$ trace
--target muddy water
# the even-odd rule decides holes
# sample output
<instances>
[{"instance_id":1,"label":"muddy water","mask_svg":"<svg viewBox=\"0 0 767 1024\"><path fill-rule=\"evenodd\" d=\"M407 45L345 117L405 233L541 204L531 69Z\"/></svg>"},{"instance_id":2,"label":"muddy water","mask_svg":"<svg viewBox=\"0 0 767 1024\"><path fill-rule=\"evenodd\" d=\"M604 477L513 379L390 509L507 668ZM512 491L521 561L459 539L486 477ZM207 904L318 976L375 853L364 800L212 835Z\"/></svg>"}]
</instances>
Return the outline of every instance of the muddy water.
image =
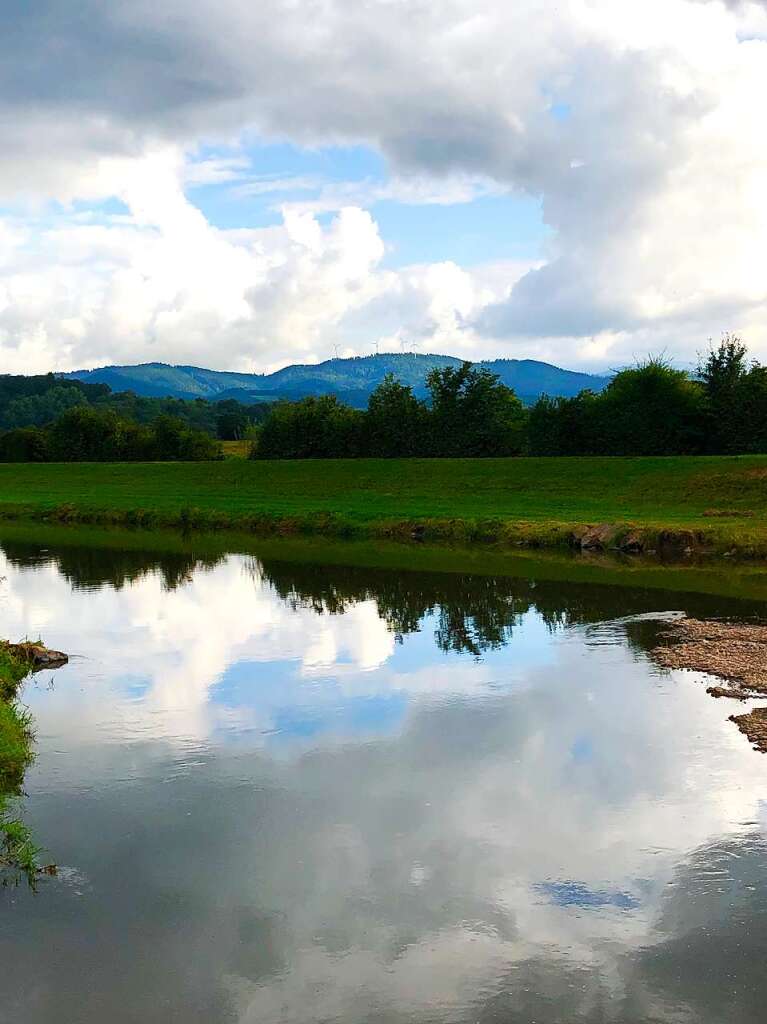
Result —
<instances>
[{"instance_id":1,"label":"muddy water","mask_svg":"<svg viewBox=\"0 0 767 1024\"><path fill-rule=\"evenodd\" d=\"M0 1021L18 1024L364 1022L537 1022L756 1022L765 1019L767 933L767 763L727 719L733 705L707 697L702 676L661 670L648 658L663 619L673 614L759 616L764 606L688 594L542 581L534 572L515 579L318 565L250 555L173 554L13 540L0 538L0 635L38 637L73 656L68 667L35 676L23 693L36 721L38 759L27 777L24 816L60 870L34 893L22 886L0 892Z\"/></svg>"}]
</instances>

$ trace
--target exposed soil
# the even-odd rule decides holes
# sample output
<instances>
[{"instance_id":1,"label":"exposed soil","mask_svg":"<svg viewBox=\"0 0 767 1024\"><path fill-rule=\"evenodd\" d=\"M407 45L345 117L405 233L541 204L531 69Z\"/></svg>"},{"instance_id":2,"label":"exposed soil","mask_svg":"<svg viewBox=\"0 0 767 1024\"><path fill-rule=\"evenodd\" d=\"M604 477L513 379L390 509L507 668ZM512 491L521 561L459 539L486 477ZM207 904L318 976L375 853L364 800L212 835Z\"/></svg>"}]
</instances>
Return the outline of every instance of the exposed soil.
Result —
<instances>
[{"instance_id":1,"label":"exposed soil","mask_svg":"<svg viewBox=\"0 0 767 1024\"><path fill-rule=\"evenodd\" d=\"M585 552L600 552L610 550L627 554L655 553L668 558L686 558L696 552L701 553L706 549L706 539L702 532L683 529L669 529L659 530L629 527L624 524L616 523L603 523L598 525L580 526L569 534L569 545Z\"/></svg>"},{"instance_id":2,"label":"exposed soil","mask_svg":"<svg viewBox=\"0 0 767 1024\"><path fill-rule=\"evenodd\" d=\"M6 647L10 654L19 659L28 663L32 671L37 671L41 669L61 667L68 662L68 656L61 652L50 649L39 643L23 642L18 644L7 644Z\"/></svg>"},{"instance_id":3,"label":"exposed soil","mask_svg":"<svg viewBox=\"0 0 767 1024\"><path fill-rule=\"evenodd\" d=\"M743 701L750 699L750 695L748 691L742 689L738 689L726 687L713 686L708 688L706 692L711 696L718 698L725 698Z\"/></svg>"},{"instance_id":4,"label":"exposed soil","mask_svg":"<svg viewBox=\"0 0 767 1024\"><path fill-rule=\"evenodd\" d=\"M767 695L767 626L726 623L685 618L672 622L664 635L667 644L656 647L651 654L656 662L666 668L695 670L716 676L726 681L730 685L708 687L707 692L714 697L741 700ZM729 717L757 750L767 753L767 707L759 707L748 713Z\"/></svg>"},{"instance_id":5,"label":"exposed soil","mask_svg":"<svg viewBox=\"0 0 767 1024\"><path fill-rule=\"evenodd\" d=\"M745 734L756 750L767 753L767 707L760 707L747 714L730 717L730 721L734 722L742 733Z\"/></svg>"},{"instance_id":6,"label":"exposed soil","mask_svg":"<svg viewBox=\"0 0 767 1024\"><path fill-rule=\"evenodd\" d=\"M745 697L767 694L767 626L725 623L684 618L671 623L664 636L669 643L656 647L652 653L654 660L662 666L673 669L686 669L708 673L731 683L729 692L717 687L714 696L737 696Z\"/></svg>"}]
</instances>

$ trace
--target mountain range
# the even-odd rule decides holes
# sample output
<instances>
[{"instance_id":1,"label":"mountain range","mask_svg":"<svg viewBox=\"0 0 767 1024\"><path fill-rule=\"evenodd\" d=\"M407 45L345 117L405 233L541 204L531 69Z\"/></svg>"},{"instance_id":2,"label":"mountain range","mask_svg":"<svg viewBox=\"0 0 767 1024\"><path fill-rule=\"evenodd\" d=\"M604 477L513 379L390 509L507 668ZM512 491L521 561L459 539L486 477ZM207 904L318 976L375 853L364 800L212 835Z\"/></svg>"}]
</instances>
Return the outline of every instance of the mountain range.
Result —
<instances>
[{"instance_id":1,"label":"mountain range","mask_svg":"<svg viewBox=\"0 0 767 1024\"><path fill-rule=\"evenodd\" d=\"M364 407L370 394L389 372L413 389L419 397L426 393L425 378L432 369L461 365L462 359L446 355L398 353L369 355L370 356L331 359L315 364L293 364L270 374L255 374L212 370L199 367L155 362L124 366L112 365L89 370L60 373L60 377L108 384L113 391L131 391L139 395L155 397L202 398L214 401L233 398L246 403L302 398L309 395L334 394L349 404ZM529 405L542 394L567 397L586 389L601 391L610 379L565 369L537 360L498 359L475 364L496 374Z\"/></svg>"}]
</instances>

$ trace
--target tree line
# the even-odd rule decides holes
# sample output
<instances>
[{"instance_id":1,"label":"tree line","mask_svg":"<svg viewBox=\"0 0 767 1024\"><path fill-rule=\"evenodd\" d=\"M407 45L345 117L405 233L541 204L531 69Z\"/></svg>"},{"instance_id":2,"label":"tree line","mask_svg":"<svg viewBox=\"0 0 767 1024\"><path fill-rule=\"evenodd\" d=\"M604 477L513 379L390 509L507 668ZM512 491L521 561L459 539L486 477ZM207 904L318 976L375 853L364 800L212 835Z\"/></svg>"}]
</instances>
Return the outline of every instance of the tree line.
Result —
<instances>
[{"instance_id":1,"label":"tree line","mask_svg":"<svg viewBox=\"0 0 767 1024\"><path fill-rule=\"evenodd\" d=\"M262 428L252 454L257 458L394 457L476 457L521 454L525 445L526 409L514 393L489 371L464 365L431 370L426 379L429 400L424 401L415 396L411 386L403 384L390 375L372 392L364 412L346 405L333 396L310 397L294 403L279 403L273 406Z\"/></svg>"},{"instance_id":2,"label":"tree line","mask_svg":"<svg viewBox=\"0 0 767 1024\"><path fill-rule=\"evenodd\" d=\"M674 368L662 359L653 359L615 374L607 387L599 393L587 390L572 398L542 396L529 409L492 373L469 364L433 370L427 377L428 398L424 401L415 396L412 389L390 376L371 394L366 411L352 409L331 395L272 406L251 456L266 459L370 457L462 457L616 455L734 454L767 452L767 368L748 358L747 349L737 337L726 335L718 346L710 350L694 375Z\"/></svg>"},{"instance_id":3,"label":"tree line","mask_svg":"<svg viewBox=\"0 0 767 1024\"><path fill-rule=\"evenodd\" d=\"M0 462L206 460L220 457L219 440L238 440L250 438L269 411L266 404L249 406L231 399L219 402L197 399L145 397L131 392L112 393L108 385L57 378L52 374L34 376L10 375L0 376Z\"/></svg>"},{"instance_id":4,"label":"tree line","mask_svg":"<svg viewBox=\"0 0 767 1024\"><path fill-rule=\"evenodd\" d=\"M0 462L157 461L203 461L221 457L220 443L205 432L188 426L178 417L159 415L151 424L141 424L122 419L113 410L77 405L62 413L56 420L44 427L22 427L0 433Z\"/></svg>"},{"instance_id":5,"label":"tree line","mask_svg":"<svg viewBox=\"0 0 767 1024\"><path fill-rule=\"evenodd\" d=\"M742 454L767 452L767 368L749 359L747 349L738 338L727 334L716 348L712 348L692 375L672 367L662 360L651 359L638 366L616 374L606 389L598 395L585 391L570 399L541 398L531 409L528 427L529 449L533 455L615 455Z\"/></svg>"},{"instance_id":6,"label":"tree line","mask_svg":"<svg viewBox=\"0 0 767 1024\"><path fill-rule=\"evenodd\" d=\"M616 373L602 392L584 391L572 398L542 396L529 408L489 370L467 364L432 369L426 379L427 399L390 375L371 393L366 410L356 409L329 395L264 406L245 406L239 402L145 398L129 392L112 394L107 385L40 377L0 377L0 434L0 461L130 461L214 459L221 455L217 440L257 436L251 457L272 459L376 457L459 457L722 454L767 452L767 368L750 359L739 338L728 335L702 361L695 374L679 370L658 358Z\"/></svg>"},{"instance_id":7,"label":"tree line","mask_svg":"<svg viewBox=\"0 0 767 1024\"><path fill-rule=\"evenodd\" d=\"M71 408L84 406L113 411L120 419L139 424L149 424L161 416L171 416L183 422L188 428L202 431L220 440L242 440L252 435L256 426L266 418L269 408L267 403L247 404L231 399L212 401L203 398L189 399L143 396L130 392L112 392L107 384L57 378L52 374L34 376L0 375L0 430L48 426Z\"/></svg>"}]
</instances>

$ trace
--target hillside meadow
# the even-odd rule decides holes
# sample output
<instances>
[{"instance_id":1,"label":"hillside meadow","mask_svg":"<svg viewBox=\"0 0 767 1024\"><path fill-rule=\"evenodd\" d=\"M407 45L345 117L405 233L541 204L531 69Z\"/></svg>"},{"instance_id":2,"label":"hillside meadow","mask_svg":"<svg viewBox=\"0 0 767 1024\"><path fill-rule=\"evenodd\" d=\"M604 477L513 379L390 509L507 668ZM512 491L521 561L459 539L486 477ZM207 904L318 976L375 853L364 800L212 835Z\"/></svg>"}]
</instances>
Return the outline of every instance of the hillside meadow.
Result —
<instances>
[{"instance_id":1,"label":"hillside meadow","mask_svg":"<svg viewBox=\"0 0 767 1024\"><path fill-rule=\"evenodd\" d=\"M767 554L767 456L736 457L451 459L256 461L231 459L216 463L72 463L0 465L0 517L208 527L238 526L261 531L322 533L341 536L398 535L420 526L426 538L462 541L528 541L543 545L567 542L568 530L579 525L605 523L629 524L647 530L692 530L716 548L732 545L749 554Z\"/></svg>"}]
</instances>

